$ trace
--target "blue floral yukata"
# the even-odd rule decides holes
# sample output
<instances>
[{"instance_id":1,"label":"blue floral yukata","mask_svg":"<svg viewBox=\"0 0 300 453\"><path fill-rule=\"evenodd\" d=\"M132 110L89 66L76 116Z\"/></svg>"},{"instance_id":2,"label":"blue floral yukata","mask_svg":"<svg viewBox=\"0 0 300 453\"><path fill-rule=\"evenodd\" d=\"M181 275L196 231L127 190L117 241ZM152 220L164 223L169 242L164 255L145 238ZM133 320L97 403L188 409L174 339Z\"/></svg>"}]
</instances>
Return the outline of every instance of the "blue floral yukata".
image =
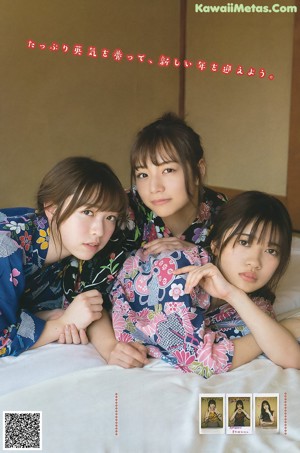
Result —
<instances>
[{"instance_id":1,"label":"blue floral yukata","mask_svg":"<svg viewBox=\"0 0 300 453\"><path fill-rule=\"evenodd\" d=\"M49 228L48 222L45 217L37 217L34 212L27 212L23 209L21 215L16 215L16 209L13 215L9 215L13 210L1 210L0 215L0 279L1 283L0 290L0 356L17 355L31 347L38 339L44 327L45 322L32 314L35 299L47 302L62 297L62 291L60 281L63 268L63 261L50 266L43 267L47 253Z\"/></svg>"},{"instance_id":2,"label":"blue floral yukata","mask_svg":"<svg viewBox=\"0 0 300 453\"><path fill-rule=\"evenodd\" d=\"M103 294L104 301L108 302L108 293L115 275L120 268L125 258L125 254L122 248L122 241L119 241L117 232L103 249L97 255L97 268L93 267L92 259L84 264L72 257L68 257L58 262L45 266L49 237L49 227L47 217L37 217L34 210L29 208L11 208L0 210L0 356L11 355L18 355L32 346L38 339L44 328L45 322L33 314L39 311L61 308L66 309L77 294L92 289L96 289Z\"/></svg>"},{"instance_id":3,"label":"blue floral yukata","mask_svg":"<svg viewBox=\"0 0 300 453\"><path fill-rule=\"evenodd\" d=\"M198 247L193 247L182 251L162 252L156 255L145 256L141 248L126 260L121 271L117 277L111 293L111 297L113 305L113 327L118 341L128 342L137 341L147 346L149 356L161 359L184 372L193 372L207 378L214 374L222 373L228 371L231 365L233 354L233 344L224 333L214 332L205 326L205 313L210 303L210 296L198 287L193 290L191 294L184 294L186 274L174 275L173 271L183 266L192 265L202 266L208 262L208 254L203 248L200 253Z\"/></svg>"},{"instance_id":4,"label":"blue floral yukata","mask_svg":"<svg viewBox=\"0 0 300 453\"><path fill-rule=\"evenodd\" d=\"M221 332L225 334L228 338L233 339L242 337L250 333L249 329L241 318L236 310L228 303L225 303L217 308L209 310L206 314L206 327L214 331ZM269 315L273 319L277 319L273 308L274 295L270 293L263 294L263 291L259 296L259 290L254 293L249 295L253 302L264 312Z\"/></svg>"}]
</instances>

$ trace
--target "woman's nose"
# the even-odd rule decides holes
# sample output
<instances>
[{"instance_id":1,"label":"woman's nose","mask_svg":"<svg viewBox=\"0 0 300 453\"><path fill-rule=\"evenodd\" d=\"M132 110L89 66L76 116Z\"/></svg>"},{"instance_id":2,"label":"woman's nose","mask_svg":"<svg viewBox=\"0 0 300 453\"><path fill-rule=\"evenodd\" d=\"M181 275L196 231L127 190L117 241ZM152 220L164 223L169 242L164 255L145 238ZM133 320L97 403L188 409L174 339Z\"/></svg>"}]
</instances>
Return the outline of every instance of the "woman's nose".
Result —
<instances>
[{"instance_id":1,"label":"woman's nose","mask_svg":"<svg viewBox=\"0 0 300 453\"><path fill-rule=\"evenodd\" d=\"M151 193L159 192L163 191L164 188L163 183L160 177L161 176L155 175L157 176L152 176L150 179L150 189Z\"/></svg>"},{"instance_id":2,"label":"woman's nose","mask_svg":"<svg viewBox=\"0 0 300 453\"><path fill-rule=\"evenodd\" d=\"M99 237L103 236L104 228L104 220L102 219L97 219L96 217L94 223L93 221L92 230L92 234L97 235Z\"/></svg>"},{"instance_id":3,"label":"woman's nose","mask_svg":"<svg viewBox=\"0 0 300 453\"><path fill-rule=\"evenodd\" d=\"M247 258L247 264L253 268L258 269L260 269L262 266L261 251L255 249L251 247L250 246L249 251Z\"/></svg>"}]
</instances>

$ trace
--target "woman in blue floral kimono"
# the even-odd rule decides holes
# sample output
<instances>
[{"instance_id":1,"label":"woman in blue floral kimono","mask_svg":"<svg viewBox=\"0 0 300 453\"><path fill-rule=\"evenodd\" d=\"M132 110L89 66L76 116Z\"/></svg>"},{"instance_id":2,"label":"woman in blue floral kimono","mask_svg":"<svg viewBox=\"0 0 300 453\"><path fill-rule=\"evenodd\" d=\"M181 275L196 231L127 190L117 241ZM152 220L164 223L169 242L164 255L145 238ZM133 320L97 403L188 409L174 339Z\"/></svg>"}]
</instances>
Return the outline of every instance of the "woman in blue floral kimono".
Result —
<instances>
[{"instance_id":1,"label":"woman in blue floral kimono","mask_svg":"<svg viewBox=\"0 0 300 453\"><path fill-rule=\"evenodd\" d=\"M116 226L125 214L126 206L126 197L118 179L107 165L84 157L73 157L59 162L44 178L38 191L37 202L38 208L36 212L20 208L9 209L0 211L0 356L17 355L28 349L57 340L65 331L65 326L76 325L74 339L78 333L78 341L85 342L85 330L92 322L101 318L103 300L94 281L90 281L78 296L76 287L65 296L62 285L62 278L67 263L71 256L77 257L79 267L82 261L89 261L98 251L103 260L98 270L104 289L108 286L122 261L121 254L114 254L114 242L110 241ZM52 309L64 309L63 315L56 319L43 319L36 314Z\"/></svg>"}]
</instances>

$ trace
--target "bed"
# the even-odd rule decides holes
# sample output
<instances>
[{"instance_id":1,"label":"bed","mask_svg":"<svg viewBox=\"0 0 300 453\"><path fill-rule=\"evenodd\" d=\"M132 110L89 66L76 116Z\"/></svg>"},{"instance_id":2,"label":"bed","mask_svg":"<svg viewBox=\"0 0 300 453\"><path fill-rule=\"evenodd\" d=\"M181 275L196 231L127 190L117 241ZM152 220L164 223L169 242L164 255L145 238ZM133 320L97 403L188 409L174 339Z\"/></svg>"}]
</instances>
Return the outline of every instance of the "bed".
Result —
<instances>
[{"instance_id":1,"label":"bed","mask_svg":"<svg viewBox=\"0 0 300 453\"><path fill-rule=\"evenodd\" d=\"M278 367L263 356L227 374L212 376L208 381L196 375L182 373L153 358L144 369L125 370L115 366L107 366L91 345L61 345L54 343L32 351L28 351L20 356L2 358L0 362L1 377L0 394L0 411L42 412L42 451L46 453L77 453L82 452L101 453L164 452L168 453L219 452L278 452L287 451L291 453L300 451L300 404L297 393L300 386L300 371ZM279 394L279 411L278 433L253 428L252 434L241 434L199 433L199 394L220 394L225 396L232 393L245 394ZM275 307L278 317L297 316L300 308L300 237L293 237L292 259L289 268L278 289ZM1 434L3 421L1 417Z\"/></svg>"}]
</instances>

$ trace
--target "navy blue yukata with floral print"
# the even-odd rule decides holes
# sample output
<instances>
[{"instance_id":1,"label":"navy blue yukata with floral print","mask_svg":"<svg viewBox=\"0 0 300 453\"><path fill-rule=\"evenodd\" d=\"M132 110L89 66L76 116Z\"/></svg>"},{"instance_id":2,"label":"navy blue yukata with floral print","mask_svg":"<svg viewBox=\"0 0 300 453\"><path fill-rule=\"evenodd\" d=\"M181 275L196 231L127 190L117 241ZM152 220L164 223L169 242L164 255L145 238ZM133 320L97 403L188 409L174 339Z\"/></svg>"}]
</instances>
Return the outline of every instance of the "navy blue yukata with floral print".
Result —
<instances>
[{"instance_id":1,"label":"navy blue yukata with floral print","mask_svg":"<svg viewBox=\"0 0 300 453\"><path fill-rule=\"evenodd\" d=\"M19 216L16 209L0 211L0 335L0 356L17 355L31 347L38 339L44 327L45 322L32 314L35 299L46 303L52 300L62 299L62 290L60 282L64 264L63 261L46 267L44 265L47 253L49 229L47 217L37 217L34 212L27 212L21 208Z\"/></svg>"},{"instance_id":2,"label":"navy blue yukata with floral print","mask_svg":"<svg viewBox=\"0 0 300 453\"><path fill-rule=\"evenodd\" d=\"M104 301L108 301L108 293L115 275L119 270L126 257L117 230L108 243L97 255L97 267L92 260L84 262L80 261L73 257L67 257L62 260L45 266L49 240L49 225L46 217L36 215L32 208L12 208L0 210L0 356L17 355L31 347L38 339L44 328L45 322L33 314L37 312L61 308L66 309L77 294L88 290L95 289L102 293Z\"/></svg>"}]
</instances>

